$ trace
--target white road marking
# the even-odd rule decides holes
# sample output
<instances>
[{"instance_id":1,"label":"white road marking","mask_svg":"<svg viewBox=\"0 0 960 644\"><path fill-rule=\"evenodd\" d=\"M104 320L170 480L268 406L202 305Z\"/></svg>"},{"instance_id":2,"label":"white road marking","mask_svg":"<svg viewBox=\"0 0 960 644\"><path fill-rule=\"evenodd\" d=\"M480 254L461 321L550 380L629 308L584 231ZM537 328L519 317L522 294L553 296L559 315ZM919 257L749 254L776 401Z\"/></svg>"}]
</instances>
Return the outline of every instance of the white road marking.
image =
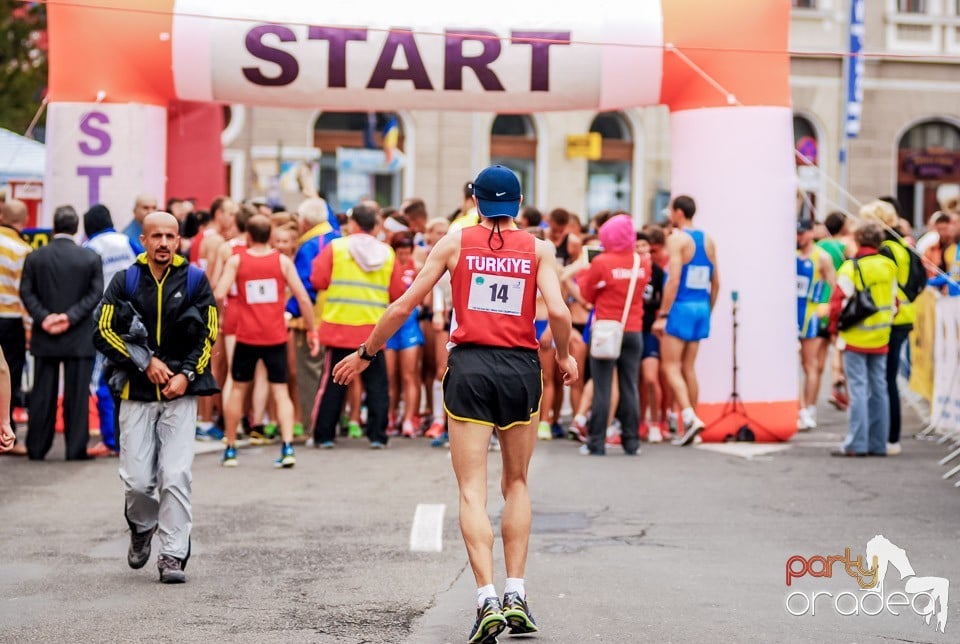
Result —
<instances>
[{"instance_id":1,"label":"white road marking","mask_svg":"<svg viewBox=\"0 0 960 644\"><path fill-rule=\"evenodd\" d=\"M410 534L410 550L414 552L442 552L442 545L443 522L445 510L445 504L417 504Z\"/></svg>"},{"instance_id":2,"label":"white road marking","mask_svg":"<svg viewBox=\"0 0 960 644\"><path fill-rule=\"evenodd\" d=\"M806 448L838 448L842 445L842 440L838 438L837 440L831 441L817 441L793 442L794 446Z\"/></svg>"},{"instance_id":3,"label":"white road marking","mask_svg":"<svg viewBox=\"0 0 960 644\"><path fill-rule=\"evenodd\" d=\"M763 456L790 449L792 445L742 442L718 443L705 443L693 446L694 448L708 451L712 451L728 455L736 456L747 459L751 459L758 456Z\"/></svg>"}]
</instances>

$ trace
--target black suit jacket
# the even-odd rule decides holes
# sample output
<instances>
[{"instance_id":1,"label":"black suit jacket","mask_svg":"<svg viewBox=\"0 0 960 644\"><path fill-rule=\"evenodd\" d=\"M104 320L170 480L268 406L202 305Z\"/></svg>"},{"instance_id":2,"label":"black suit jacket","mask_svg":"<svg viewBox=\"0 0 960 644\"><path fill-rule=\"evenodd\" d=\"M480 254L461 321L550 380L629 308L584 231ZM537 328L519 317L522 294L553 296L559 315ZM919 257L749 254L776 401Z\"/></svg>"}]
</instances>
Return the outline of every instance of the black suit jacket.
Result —
<instances>
[{"instance_id":1,"label":"black suit jacket","mask_svg":"<svg viewBox=\"0 0 960 644\"><path fill-rule=\"evenodd\" d=\"M103 290L102 263L100 257L92 250L80 247L70 239L54 237L49 244L29 254L25 260L20 289L21 298L33 321L33 326L30 350L34 356L68 358L93 357L95 353L92 337L94 326L92 312L101 299ZM47 334L41 326L45 316L52 314L66 313L71 325L66 332L56 335Z\"/></svg>"}]
</instances>

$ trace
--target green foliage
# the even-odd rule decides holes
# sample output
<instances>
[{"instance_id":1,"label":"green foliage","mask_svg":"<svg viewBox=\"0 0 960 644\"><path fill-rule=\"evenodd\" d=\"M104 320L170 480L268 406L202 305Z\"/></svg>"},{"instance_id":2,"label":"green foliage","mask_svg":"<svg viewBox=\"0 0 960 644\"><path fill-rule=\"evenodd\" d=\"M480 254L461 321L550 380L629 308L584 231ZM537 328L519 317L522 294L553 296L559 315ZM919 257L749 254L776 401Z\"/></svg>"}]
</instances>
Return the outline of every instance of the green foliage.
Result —
<instances>
[{"instance_id":1,"label":"green foliage","mask_svg":"<svg viewBox=\"0 0 960 644\"><path fill-rule=\"evenodd\" d=\"M43 3L20 2L14 0L0 0L0 126L21 134L25 132L41 103L47 84L47 56L46 11Z\"/></svg>"}]
</instances>

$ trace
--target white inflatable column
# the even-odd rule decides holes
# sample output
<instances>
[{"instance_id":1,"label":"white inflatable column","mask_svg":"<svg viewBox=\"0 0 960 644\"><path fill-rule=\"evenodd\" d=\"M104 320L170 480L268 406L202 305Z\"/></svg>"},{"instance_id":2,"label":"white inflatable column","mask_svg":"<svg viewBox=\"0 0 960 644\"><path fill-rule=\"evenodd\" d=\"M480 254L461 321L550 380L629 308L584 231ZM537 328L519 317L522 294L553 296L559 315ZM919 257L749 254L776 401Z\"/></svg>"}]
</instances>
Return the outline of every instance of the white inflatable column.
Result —
<instances>
[{"instance_id":1,"label":"white inflatable column","mask_svg":"<svg viewBox=\"0 0 960 644\"><path fill-rule=\"evenodd\" d=\"M757 435L757 440L783 440L795 433L798 391L798 369L795 276L795 171L792 150L792 112L786 107L737 107L684 110L671 115L672 153L672 196L687 194L697 202L694 225L706 231L717 243L721 289L712 317L710 338L702 343L696 369L700 384L700 415L708 422L719 415L732 392L732 291L738 292L738 345L739 393L751 417L771 431L772 436ZM730 428L723 428L722 435L705 434L706 440L722 440Z\"/></svg>"},{"instance_id":2,"label":"white inflatable column","mask_svg":"<svg viewBox=\"0 0 960 644\"><path fill-rule=\"evenodd\" d=\"M166 171L167 117L165 108L153 105L62 102L50 104L48 113L46 141L47 153L43 210L39 223L42 227L51 225L53 211L60 205L71 205L81 214L93 204L102 203L110 209L116 227L121 230L131 218L135 199L140 193L153 196L163 203Z\"/></svg>"}]
</instances>

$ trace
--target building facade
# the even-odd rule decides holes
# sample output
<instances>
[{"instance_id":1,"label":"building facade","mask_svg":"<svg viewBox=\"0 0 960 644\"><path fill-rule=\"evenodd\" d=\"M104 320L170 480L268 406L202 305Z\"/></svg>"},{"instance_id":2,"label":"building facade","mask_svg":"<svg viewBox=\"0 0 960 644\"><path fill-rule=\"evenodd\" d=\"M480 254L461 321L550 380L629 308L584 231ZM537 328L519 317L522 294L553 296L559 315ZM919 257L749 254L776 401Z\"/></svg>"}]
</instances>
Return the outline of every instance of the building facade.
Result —
<instances>
[{"instance_id":1,"label":"building facade","mask_svg":"<svg viewBox=\"0 0 960 644\"><path fill-rule=\"evenodd\" d=\"M231 195L239 199L260 195L292 208L300 199L296 177L306 164L320 190L338 211L346 210L362 197L374 196L381 205L398 205L404 197L423 197L432 215L448 215L461 204L463 185L488 163L505 163L520 174L526 201L545 212L561 206L587 219L598 210L622 208L633 213L638 222L654 221L669 199L670 169L669 115L664 107L639 107L611 113L580 111L525 114L508 114L420 111L370 114L230 106L223 135L224 159ZM848 50L851 0L793 0L791 31L792 84L798 179L798 206L823 218L827 212L885 195L898 195L906 216L918 226L960 187L960 66L960 0L866 0L864 16L861 130L856 138L844 140L846 85L843 53ZM592 132L602 136L599 158L585 158L570 141ZM840 153L847 143L847 168L841 168Z\"/></svg>"}]
</instances>

